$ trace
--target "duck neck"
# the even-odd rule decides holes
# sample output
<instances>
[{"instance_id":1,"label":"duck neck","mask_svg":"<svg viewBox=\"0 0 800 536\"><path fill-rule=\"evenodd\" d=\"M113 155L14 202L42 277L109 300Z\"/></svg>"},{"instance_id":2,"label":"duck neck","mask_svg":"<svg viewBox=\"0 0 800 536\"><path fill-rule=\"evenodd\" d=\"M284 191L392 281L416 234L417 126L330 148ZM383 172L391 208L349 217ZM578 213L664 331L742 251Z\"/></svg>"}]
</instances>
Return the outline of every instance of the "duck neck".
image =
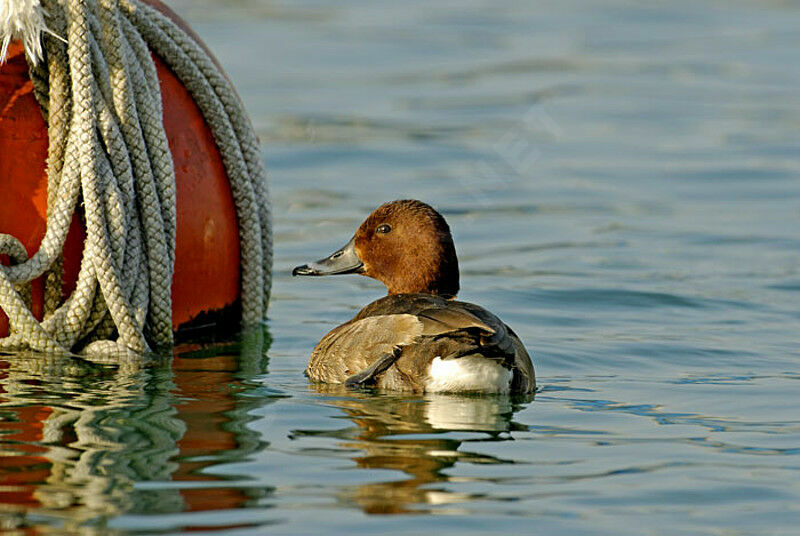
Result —
<instances>
[{"instance_id":1,"label":"duck neck","mask_svg":"<svg viewBox=\"0 0 800 536\"><path fill-rule=\"evenodd\" d=\"M389 295L395 294L418 293L437 295L447 299L455 298L459 290L459 271L457 262L454 258L451 262L444 261L435 266L416 266L391 281L384 281Z\"/></svg>"}]
</instances>

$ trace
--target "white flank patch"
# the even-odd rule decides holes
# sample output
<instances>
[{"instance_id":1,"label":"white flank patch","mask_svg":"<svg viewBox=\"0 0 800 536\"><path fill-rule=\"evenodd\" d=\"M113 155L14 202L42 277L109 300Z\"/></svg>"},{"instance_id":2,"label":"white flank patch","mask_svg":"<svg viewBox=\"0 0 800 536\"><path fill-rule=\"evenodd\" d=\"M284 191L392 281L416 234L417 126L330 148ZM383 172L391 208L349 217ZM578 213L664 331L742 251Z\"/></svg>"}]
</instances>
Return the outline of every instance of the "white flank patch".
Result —
<instances>
[{"instance_id":1,"label":"white flank patch","mask_svg":"<svg viewBox=\"0 0 800 536\"><path fill-rule=\"evenodd\" d=\"M444 360L437 356L431 363L428 378L425 386L426 392L477 392L508 393L513 373L494 361L475 355L452 359Z\"/></svg>"},{"instance_id":2,"label":"white flank patch","mask_svg":"<svg viewBox=\"0 0 800 536\"><path fill-rule=\"evenodd\" d=\"M42 45L40 36L43 31L49 31L46 26L43 15L43 11L39 0L0 0L0 64L5 60L8 46L12 39L20 39L23 43L26 54L31 62L35 64L42 58Z\"/></svg>"}]
</instances>

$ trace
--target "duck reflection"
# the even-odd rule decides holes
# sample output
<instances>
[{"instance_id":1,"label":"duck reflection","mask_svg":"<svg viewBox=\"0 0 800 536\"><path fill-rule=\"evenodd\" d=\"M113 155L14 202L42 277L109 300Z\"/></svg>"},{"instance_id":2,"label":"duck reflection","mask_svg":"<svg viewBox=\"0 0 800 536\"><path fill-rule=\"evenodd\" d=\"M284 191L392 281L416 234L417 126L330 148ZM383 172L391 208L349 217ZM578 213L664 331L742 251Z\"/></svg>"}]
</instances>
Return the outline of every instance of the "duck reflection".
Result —
<instances>
[{"instance_id":1,"label":"duck reflection","mask_svg":"<svg viewBox=\"0 0 800 536\"><path fill-rule=\"evenodd\" d=\"M513 414L533 399L532 395L512 397L505 395L457 395L435 394L418 395L380 394L351 392L339 385L317 384L312 388L329 398L328 403L341 409L354 425L339 429L321 431L295 430L293 436L324 436L338 439L340 448L361 452L351 459L362 469L385 469L404 472L408 477L402 479L344 487L339 495L341 501L371 514L417 513L426 511L426 506L461 503L477 498L468 494L452 492L444 486L452 479L443 472L459 463L482 464L507 464L513 461L477 453L461 448L473 442L504 441L510 438L508 432L525 429L512 421ZM481 432L477 438L463 439L464 435L457 432Z\"/></svg>"},{"instance_id":2,"label":"duck reflection","mask_svg":"<svg viewBox=\"0 0 800 536\"><path fill-rule=\"evenodd\" d=\"M115 369L77 359L24 354L0 357L0 498L3 529L25 528L27 533L50 532L55 524L64 533L104 525L109 518L123 514L144 514L241 508L272 490L230 486L236 475L215 476L206 470L214 465L239 459L262 447L259 436L247 428L251 407L271 402L252 396L242 396L259 384L252 379L266 372L269 334L260 330L243 338L241 344L225 346L183 345L172 358L153 363L126 362ZM203 486L163 484L167 481L203 481Z\"/></svg>"}]
</instances>

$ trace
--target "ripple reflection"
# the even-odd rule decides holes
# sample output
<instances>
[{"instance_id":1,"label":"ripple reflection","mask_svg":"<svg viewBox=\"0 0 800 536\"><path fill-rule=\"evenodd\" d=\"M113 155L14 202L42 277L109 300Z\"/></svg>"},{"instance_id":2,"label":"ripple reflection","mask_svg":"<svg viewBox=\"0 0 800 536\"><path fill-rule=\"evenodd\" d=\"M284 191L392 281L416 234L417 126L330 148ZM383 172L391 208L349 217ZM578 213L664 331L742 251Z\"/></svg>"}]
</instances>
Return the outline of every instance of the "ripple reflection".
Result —
<instances>
[{"instance_id":1,"label":"ripple reflection","mask_svg":"<svg viewBox=\"0 0 800 536\"><path fill-rule=\"evenodd\" d=\"M173 358L147 364L127 363L118 367L103 366L78 359L27 354L0 357L0 491L3 529L81 533L90 527L123 526L127 529L145 529L158 514L184 513L186 525L191 526L194 513L252 507L256 499L273 492L232 482L245 477L217 474L209 468L244 458L263 447L259 434L248 427L251 409L270 403L275 398L247 395L261 384L252 380L266 371L265 352L270 340L266 331L248 335L241 344L222 346L183 345Z\"/></svg>"},{"instance_id":2,"label":"ripple reflection","mask_svg":"<svg viewBox=\"0 0 800 536\"><path fill-rule=\"evenodd\" d=\"M444 485L454 480L444 472L457 464L514 464L514 461L462 449L465 444L495 442L512 439L510 432L528 429L512 420L514 414L534 397L482 396L431 394L420 396L387 394L355 393L336 385L315 385L314 389L326 396L325 402L341 410L351 424L341 428L326 430L293 430L292 437L317 436L339 439L338 447L357 454L351 458L359 469L400 471L406 476L398 479L341 486L336 499L346 506L358 508L369 514L437 513L433 506L458 504L481 498L478 494L455 492Z\"/></svg>"}]
</instances>

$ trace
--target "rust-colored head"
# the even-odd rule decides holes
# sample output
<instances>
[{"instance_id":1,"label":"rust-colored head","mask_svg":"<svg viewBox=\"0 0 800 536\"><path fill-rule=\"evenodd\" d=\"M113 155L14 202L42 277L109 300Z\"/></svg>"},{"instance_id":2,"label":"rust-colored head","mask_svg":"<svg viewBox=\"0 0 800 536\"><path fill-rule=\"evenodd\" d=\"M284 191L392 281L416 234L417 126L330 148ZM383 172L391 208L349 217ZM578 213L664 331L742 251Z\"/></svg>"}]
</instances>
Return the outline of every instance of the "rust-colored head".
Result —
<instances>
[{"instance_id":1,"label":"rust-colored head","mask_svg":"<svg viewBox=\"0 0 800 536\"><path fill-rule=\"evenodd\" d=\"M414 293L428 293L450 298L455 297L459 289L459 274L457 257L448 225L442 216L427 204L416 200L398 200L381 205L362 223L349 243L329 257L314 263L294 268L293 275L325 275L339 273L358 273L377 279L385 284L389 294Z\"/></svg>"}]
</instances>

